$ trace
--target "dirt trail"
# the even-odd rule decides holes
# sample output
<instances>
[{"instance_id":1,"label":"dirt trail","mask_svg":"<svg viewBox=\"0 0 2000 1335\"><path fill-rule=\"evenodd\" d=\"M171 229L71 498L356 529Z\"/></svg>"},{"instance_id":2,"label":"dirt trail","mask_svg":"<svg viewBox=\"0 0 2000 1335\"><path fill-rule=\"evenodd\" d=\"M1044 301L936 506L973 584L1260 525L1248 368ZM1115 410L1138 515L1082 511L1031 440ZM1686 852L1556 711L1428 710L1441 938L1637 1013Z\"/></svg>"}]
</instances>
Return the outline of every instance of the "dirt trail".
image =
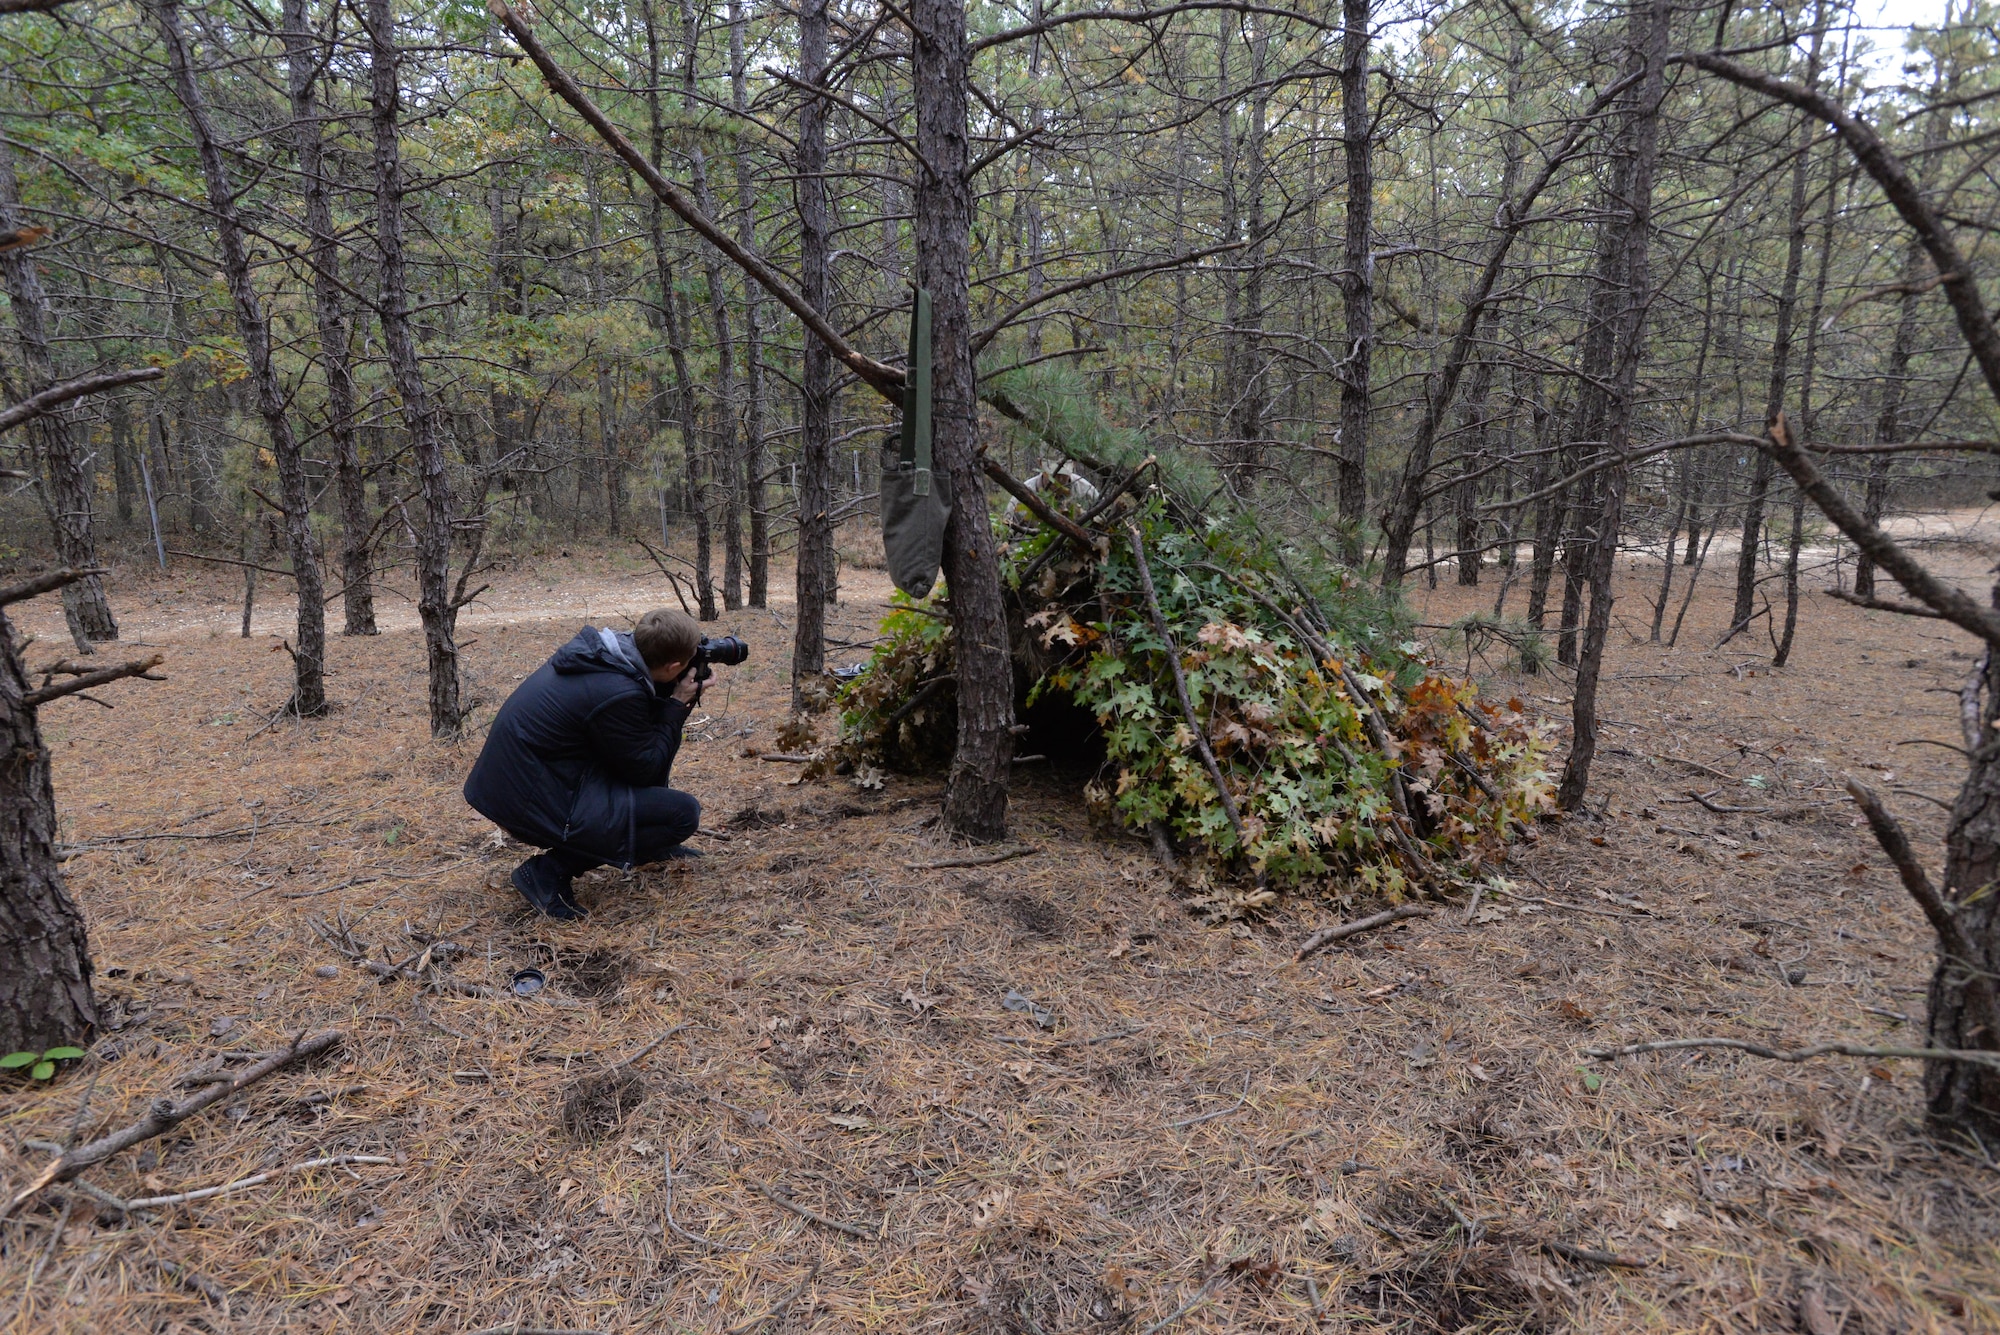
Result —
<instances>
[{"instance_id":1,"label":"dirt trail","mask_svg":"<svg viewBox=\"0 0 2000 1335\"><path fill-rule=\"evenodd\" d=\"M1923 926L1838 793L1843 772L1870 774L1931 856L1958 767L1948 742L1972 645L1957 632L1807 597L1795 664L1774 674L1761 640L1712 651L1729 608L1720 581L1706 581L1676 651L1643 643L1656 561L1624 576L1593 817L1542 828L1501 891L1289 963L1310 930L1372 906L1293 896L1266 922L1208 926L1190 916L1140 840L1089 827L1076 774L1027 769L1015 787L1012 826L1036 854L992 867L938 871L934 780L795 785L796 767L761 760L786 712L787 609L725 618L754 654L706 704L674 773L722 832L697 864L585 878L590 918L567 927L527 918L504 878L517 857L456 795L490 709L578 623L648 606L662 587L625 562L539 557L515 562L465 624L475 737L442 747L425 735L420 646L402 609L384 636L332 643L334 715L256 732L287 691L278 598L253 640L236 639L231 575L117 576L112 597L131 632L169 644L168 683L133 683L45 709L73 882L91 920L108 1025L101 1063L44 1089L0 1084L0 1186L22 1182L44 1159L21 1142L121 1126L198 1062L332 1024L350 1035L339 1059L283 1077L92 1177L126 1198L209 1186L328 1154L383 1155L393 1165L307 1171L129 1223L53 1196L0 1237L0 1305L23 1293L37 1256L50 1258L1 1331L467 1331L501 1323L571 1330L728 1330L782 1306L791 1328L831 1332L1143 1330L1181 1312L1173 1333L1254 1329L1700 1331L1797 1328L1804 1303L1849 1333L2000 1329L2000 1178L1921 1132L1915 1069L1842 1060L1785 1068L1720 1052L1589 1064L1584 1046L1683 1035L1911 1042L1930 960ZM313 930L343 918L378 960L452 940L451 977L500 985L525 964L549 973L549 999L489 1001L376 982ZM1517 677L1491 649L1472 668L1560 719L1562 676ZM1493 572L1481 590L1416 591L1427 624L1491 604ZM26 609L36 663L65 643L53 599ZM858 598L837 609L841 638L866 642L883 605ZM624 1082L590 1075L681 1024ZM1633 1271L1575 1260L1577 1247L1643 1260Z\"/></svg>"}]
</instances>

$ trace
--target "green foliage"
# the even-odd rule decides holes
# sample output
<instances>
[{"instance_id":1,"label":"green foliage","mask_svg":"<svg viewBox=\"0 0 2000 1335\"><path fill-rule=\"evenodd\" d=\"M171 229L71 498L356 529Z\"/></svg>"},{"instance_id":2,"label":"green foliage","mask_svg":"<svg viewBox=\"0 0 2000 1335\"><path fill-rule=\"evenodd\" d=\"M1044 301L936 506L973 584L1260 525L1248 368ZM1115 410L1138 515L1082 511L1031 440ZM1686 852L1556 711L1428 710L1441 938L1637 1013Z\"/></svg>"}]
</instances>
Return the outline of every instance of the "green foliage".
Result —
<instances>
[{"instance_id":1,"label":"green foliage","mask_svg":"<svg viewBox=\"0 0 2000 1335\"><path fill-rule=\"evenodd\" d=\"M20 1051L0 1056L0 1070L24 1070L29 1078L38 1081L47 1081L55 1074L57 1061L82 1059L86 1054L82 1049L71 1046L57 1046L44 1052Z\"/></svg>"},{"instance_id":2,"label":"green foliage","mask_svg":"<svg viewBox=\"0 0 2000 1335\"><path fill-rule=\"evenodd\" d=\"M1039 529L1002 548L1019 625L1015 656L1046 663L1028 697L1065 696L1094 714L1103 732L1109 771L1087 785L1085 799L1103 816L1140 830L1161 822L1213 872L1244 868L1281 887L1339 875L1396 899L1420 879L1493 858L1517 825L1549 807L1548 738L1515 703L1482 703L1473 683L1442 675L1407 635L1401 609L1339 569L1314 565L1239 519L1177 524L1157 495L1139 517L1170 646L1152 624L1130 543L1115 540L1103 562L1082 562ZM950 671L950 628L932 606L903 603L886 621L870 669L844 691L842 754L853 761L940 758L950 753L936 700L908 707L919 689ZM1196 722L1214 754L1241 815L1241 837L1220 802L1175 689L1168 653L1179 656ZM1387 746L1372 741L1370 713L1382 722ZM1409 815L1397 815L1396 783L1404 788Z\"/></svg>"}]
</instances>

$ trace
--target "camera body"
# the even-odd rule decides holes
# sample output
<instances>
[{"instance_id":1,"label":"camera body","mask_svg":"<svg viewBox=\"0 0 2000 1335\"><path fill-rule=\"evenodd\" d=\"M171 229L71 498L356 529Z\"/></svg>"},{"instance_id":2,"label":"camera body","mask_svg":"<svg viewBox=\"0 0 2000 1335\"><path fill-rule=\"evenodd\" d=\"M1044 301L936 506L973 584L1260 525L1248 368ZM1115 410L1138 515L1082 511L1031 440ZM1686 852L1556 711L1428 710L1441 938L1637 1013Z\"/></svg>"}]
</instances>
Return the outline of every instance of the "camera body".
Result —
<instances>
[{"instance_id":1,"label":"camera body","mask_svg":"<svg viewBox=\"0 0 2000 1335\"><path fill-rule=\"evenodd\" d=\"M711 664L738 665L746 661L749 655L748 643L734 636L701 639L687 671L697 683L708 681L713 675Z\"/></svg>"}]
</instances>

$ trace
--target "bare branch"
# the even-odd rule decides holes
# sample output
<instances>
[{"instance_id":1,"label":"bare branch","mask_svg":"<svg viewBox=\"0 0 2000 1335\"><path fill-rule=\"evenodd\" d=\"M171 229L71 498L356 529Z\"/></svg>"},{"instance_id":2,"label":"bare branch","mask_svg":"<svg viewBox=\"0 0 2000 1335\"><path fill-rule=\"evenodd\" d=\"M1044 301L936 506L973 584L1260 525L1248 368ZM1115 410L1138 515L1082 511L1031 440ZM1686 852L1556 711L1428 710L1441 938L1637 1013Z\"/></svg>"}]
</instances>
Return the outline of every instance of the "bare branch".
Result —
<instances>
[{"instance_id":1,"label":"bare branch","mask_svg":"<svg viewBox=\"0 0 2000 1335\"><path fill-rule=\"evenodd\" d=\"M24 694L22 703L29 707L36 707L58 698L83 691L127 677L142 677L149 680L165 680L159 677L150 675L152 669L164 662L164 655L154 654L147 658L84 673L62 684L46 686Z\"/></svg>"},{"instance_id":2,"label":"bare branch","mask_svg":"<svg viewBox=\"0 0 2000 1335\"><path fill-rule=\"evenodd\" d=\"M1915 617L1934 619L1943 619L1941 613L1929 608L1896 600L1860 595L1836 588L1825 589L1826 596L1869 610L1877 610Z\"/></svg>"},{"instance_id":3,"label":"bare branch","mask_svg":"<svg viewBox=\"0 0 2000 1335\"><path fill-rule=\"evenodd\" d=\"M130 384L159 379L166 373L159 367L142 367L82 377L48 387L0 412L0 432L4 432L80 397L111 390Z\"/></svg>"}]
</instances>

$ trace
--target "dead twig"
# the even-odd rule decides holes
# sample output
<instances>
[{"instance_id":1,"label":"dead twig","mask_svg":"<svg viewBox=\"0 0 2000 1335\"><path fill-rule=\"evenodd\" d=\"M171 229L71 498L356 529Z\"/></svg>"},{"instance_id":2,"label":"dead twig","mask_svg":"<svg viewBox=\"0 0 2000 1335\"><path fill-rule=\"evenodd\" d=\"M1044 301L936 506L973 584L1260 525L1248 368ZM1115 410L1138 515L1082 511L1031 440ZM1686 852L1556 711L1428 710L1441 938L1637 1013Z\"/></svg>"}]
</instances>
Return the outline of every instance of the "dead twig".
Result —
<instances>
[{"instance_id":1,"label":"dead twig","mask_svg":"<svg viewBox=\"0 0 2000 1335\"><path fill-rule=\"evenodd\" d=\"M226 1292L217 1283L189 1267L169 1260L161 1259L157 1263L162 1272L171 1279L220 1308L225 1319L231 1317L230 1306Z\"/></svg>"},{"instance_id":2,"label":"dead twig","mask_svg":"<svg viewBox=\"0 0 2000 1335\"><path fill-rule=\"evenodd\" d=\"M1772 809L1767 806L1741 806L1717 803L1711 800L1709 796L1701 794L1690 789L1685 791L1687 797L1712 813L1721 814L1756 813L1767 813Z\"/></svg>"},{"instance_id":3,"label":"dead twig","mask_svg":"<svg viewBox=\"0 0 2000 1335\"><path fill-rule=\"evenodd\" d=\"M862 1240L873 1242L880 1241L879 1235L860 1226L846 1223L818 1213L780 1194L774 1188L762 1183L756 1183L756 1188L773 1203L809 1221Z\"/></svg>"},{"instance_id":4,"label":"dead twig","mask_svg":"<svg viewBox=\"0 0 2000 1335\"><path fill-rule=\"evenodd\" d=\"M813 1282L821 1268L821 1263L816 1262L802 1279L791 1289L767 1312L727 1328L723 1335L747 1335L767 1323L782 1316Z\"/></svg>"},{"instance_id":5,"label":"dead twig","mask_svg":"<svg viewBox=\"0 0 2000 1335\"><path fill-rule=\"evenodd\" d=\"M1433 910L1425 905L1405 903L1366 918L1324 929L1313 934L1303 943L1294 956L1294 963L1303 961L1307 956L1339 940L1406 919L1430 916Z\"/></svg>"},{"instance_id":6,"label":"dead twig","mask_svg":"<svg viewBox=\"0 0 2000 1335\"><path fill-rule=\"evenodd\" d=\"M1653 1263L1649 1260L1606 1251L1584 1248L1556 1240L1538 1239L1537 1244L1541 1249L1573 1262L1622 1268L1639 1269L1647 1268Z\"/></svg>"},{"instance_id":7,"label":"dead twig","mask_svg":"<svg viewBox=\"0 0 2000 1335\"><path fill-rule=\"evenodd\" d=\"M228 1081L215 1084L179 1103L164 1099L156 1101L145 1117L118 1131L57 1157L0 1211L0 1218L6 1217L52 1183L65 1182L119 1152L160 1135L206 1109L292 1063L319 1055L340 1046L346 1036L338 1030L329 1030L308 1038L300 1036L284 1049Z\"/></svg>"},{"instance_id":8,"label":"dead twig","mask_svg":"<svg viewBox=\"0 0 2000 1335\"><path fill-rule=\"evenodd\" d=\"M1744 1040L1720 1037L1701 1037L1646 1042L1618 1047L1585 1049L1583 1055L1594 1060L1605 1060L1654 1052L1704 1048L1721 1048L1742 1051L1758 1057L1793 1064L1828 1055L1891 1059L1951 1060L1986 1065L2000 1069L2000 1052L1956 1049L1912 1048L1879 1048L1844 1042L1829 1042L1788 1051L1776 1049Z\"/></svg>"},{"instance_id":9,"label":"dead twig","mask_svg":"<svg viewBox=\"0 0 2000 1335\"><path fill-rule=\"evenodd\" d=\"M928 870L985 866L1039 853L1040 849L1032 845L1020 844L985 853L948 858L927 862L914 862L905 864L909 869Z\"/></svg>"},{"instance_id":10,"label":"dead twig","mask_svg":"<svg viewBox=\"0 0 2000 1335\"><path fill-rule=\"evenodd\" d=\"M686 1022L671 1026L635 1053L606 1068L606 1073L615 1072L631 1066L650 1054L675 1034L698 1026L691 1022Z\"/></svg>"},{"instance_id":11,"label":"dead twig","mask_svg":"<svg viewBox=\"0 0 2000 1335\"><path fill-rule=\"evenodd\" d=\"M339 1155L308 1160L294 1165L257 1174L217 1186L159 1196L134 1199L122 1202L121 1207L124 1211L205 1200L231 1194L267 1183L277 1177L315 1169L359 1164L366 1165L388 1165L396 1162L393 1158L375 1155Z\"/></svg>"}]
</instances>

